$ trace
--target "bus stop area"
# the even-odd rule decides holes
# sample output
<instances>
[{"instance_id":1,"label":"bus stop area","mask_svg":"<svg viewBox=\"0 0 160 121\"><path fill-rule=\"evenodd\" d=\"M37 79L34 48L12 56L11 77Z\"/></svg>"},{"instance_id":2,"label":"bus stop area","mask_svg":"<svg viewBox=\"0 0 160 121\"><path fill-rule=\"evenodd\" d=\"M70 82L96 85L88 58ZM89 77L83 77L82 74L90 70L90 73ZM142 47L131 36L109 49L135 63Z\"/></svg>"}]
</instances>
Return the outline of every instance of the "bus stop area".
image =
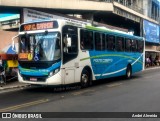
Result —
<instances>
[{"instance_id":1,"label":"bus stop area","mask_svg":"<svg viewBox=\"0 0 160 121\"><path fill-rule=\"evenodd\" d=\"M145 51L145 68L149 68L160 67L160 52L158 51Z\"/></svg>"},{"instance_id":2,"label":"bus stop area","mask_svg":"<svg viewBox=\"0 0 160 121\"><path fill-rule=\"evenodd\" d=\"M12 80L6 83L7 84L2 84L0 87L0 94L1 92L2 91L12 89L21 88L31 86L29 84L19 83L18 80Z\"/></svg>"}]
</instances>

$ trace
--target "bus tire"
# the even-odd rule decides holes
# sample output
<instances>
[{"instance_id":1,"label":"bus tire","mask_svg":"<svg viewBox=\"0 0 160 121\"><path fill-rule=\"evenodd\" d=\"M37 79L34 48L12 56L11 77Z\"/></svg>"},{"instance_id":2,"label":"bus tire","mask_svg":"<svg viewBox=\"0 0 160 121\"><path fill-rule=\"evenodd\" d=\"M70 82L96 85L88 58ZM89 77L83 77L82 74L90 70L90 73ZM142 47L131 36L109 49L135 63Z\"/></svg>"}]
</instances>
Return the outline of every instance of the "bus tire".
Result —
<instances>
[{"instance_id":1,"label":"bus tire","mask_svg":"<svg viewBox=\"0 0 160 121\"><path fill-rule=\"evenodd\" d=\"M132 74L132 69L131 65L128 65L126 71L126 78L129 79L131 78Z\"/></svg>"},{"instance_id":2,"label":"bus tire","mask_svg":"<svg viewBox=\"0 0 160 121\"><path fill-rule=\"evenodd\" d=\"M81 77L81 87L84 88L88 87L90 84L90 74L88 70L86 69L85 68L82 72Z\"/></svg>"}]
</instances>

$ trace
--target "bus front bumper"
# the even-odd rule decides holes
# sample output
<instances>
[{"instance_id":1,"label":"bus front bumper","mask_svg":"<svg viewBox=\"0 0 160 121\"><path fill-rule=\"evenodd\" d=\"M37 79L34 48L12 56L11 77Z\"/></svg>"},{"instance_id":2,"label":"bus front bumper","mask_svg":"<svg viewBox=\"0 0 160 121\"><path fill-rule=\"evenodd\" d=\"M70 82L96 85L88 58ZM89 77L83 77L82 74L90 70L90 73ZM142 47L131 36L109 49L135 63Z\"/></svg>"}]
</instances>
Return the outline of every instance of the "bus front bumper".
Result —
<instances>
[{"instance_id":1,"label":"bus front bumper","mask_svg":"<svg viewBox=\"0 0 160 121\"><path fill-rule=\"evenodd\" d=\"M56 85L54 86L59 85L63 84L62 83L62 80L61 73L59 70L59 72L52 76L47 78L48 79L46 79L42 81L32 80L33 81L29 80L24 80L20 73L18 71L18 80L20 83L24 83L36 85L54 85L52 86Z\"/></svg>"}]
</instances>

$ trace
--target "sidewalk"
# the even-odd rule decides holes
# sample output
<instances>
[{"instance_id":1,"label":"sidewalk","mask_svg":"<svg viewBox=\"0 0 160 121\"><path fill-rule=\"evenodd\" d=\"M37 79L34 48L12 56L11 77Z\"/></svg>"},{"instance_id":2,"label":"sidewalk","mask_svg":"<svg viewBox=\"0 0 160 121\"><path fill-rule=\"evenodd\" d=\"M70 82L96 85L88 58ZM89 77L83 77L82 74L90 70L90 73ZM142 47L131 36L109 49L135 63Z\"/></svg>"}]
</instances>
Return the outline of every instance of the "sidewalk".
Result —
<instances>
[{"instance_id":1,"label":"sidewalk","mask_svg":"<svg viewBox=\"0 0 160 121\"><path fill-rule=\"evenodd\" d=\"M160 66L150 66L152 67L148 67L143 70L147 70L158 69L160 68Z\"/></svg>"},{"instance_id":2,"label":"sidewalk","mask_svg":"<svg viewBox=\"0 0 160 121\"><path fill-rule=\"evenodd\" d=\"M16 88L20 88L29 86L29 84L19 83L18 80L11 80L13 81L9 81L5 84L1 84L0 87L0 91L3 90L12 89Z\"/></svg>"}]
</instances>

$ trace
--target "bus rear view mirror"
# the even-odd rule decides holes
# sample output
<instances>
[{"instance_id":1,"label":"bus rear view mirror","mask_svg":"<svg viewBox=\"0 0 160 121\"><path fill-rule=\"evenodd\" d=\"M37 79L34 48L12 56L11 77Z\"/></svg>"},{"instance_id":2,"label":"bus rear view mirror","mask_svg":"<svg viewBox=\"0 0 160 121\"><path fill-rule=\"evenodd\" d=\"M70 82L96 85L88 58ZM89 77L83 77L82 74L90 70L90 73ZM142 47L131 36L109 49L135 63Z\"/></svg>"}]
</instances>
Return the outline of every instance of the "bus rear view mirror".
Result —
<instances>
[{"instance_id":1,"label":"bus rear view mirror","mask_svg":"<svg viewBox=\"0 0 160 121\"><path fill-rule=\"evenodd\" d=\"M15 39L19 37L19 35L17 35L13 37L12 40L12 50L16 52L15 45Z\"/></svg>"}]
</instances>

